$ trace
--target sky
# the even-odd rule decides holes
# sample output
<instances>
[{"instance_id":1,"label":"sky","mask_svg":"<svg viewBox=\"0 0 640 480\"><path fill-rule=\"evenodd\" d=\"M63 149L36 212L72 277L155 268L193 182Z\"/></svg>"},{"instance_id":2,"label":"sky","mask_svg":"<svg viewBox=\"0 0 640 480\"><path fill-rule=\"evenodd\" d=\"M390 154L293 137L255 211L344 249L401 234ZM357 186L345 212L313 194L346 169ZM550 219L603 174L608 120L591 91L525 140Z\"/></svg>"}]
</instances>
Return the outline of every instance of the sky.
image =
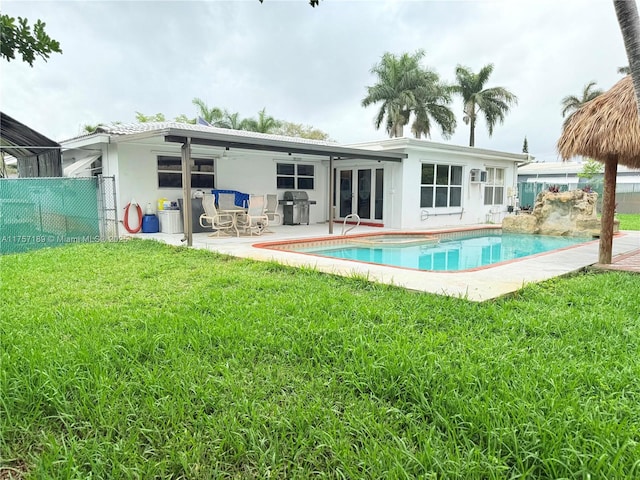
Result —
<instances>
[{"instance_id":1,"label":"sky","mask_svg":"<svg viewBox=\"0 0 640 480\"><path fill-rule=\"evenodd\" d=\"M476 72L490 62L495 68L487 86L507 87L519 100L490 138L483 119L476 128L476 147L520 153L526 135L530 152L538 161L559 162L556 145L562 129L561 100L567 95L580 95L585 84L593 80L605 91L622 78L616 68L629 64L611 0L359 0L324 0L314 9L304 0L169 1L65 1L3 0L1 13L45 21L47 34L60 42L63 54L53 54L48 61L37 59L32 67L23 62L0 60L0 110L56 141L80 135L84 124L135 121L135 113L162 113L170 120L182 113L194 118L198 111L191 101L195 98L250 118L263 108L275 118L319 128L344 145L387 138L384 128L374 129L375 106L364 108L360 103L376 80L370 71L386 51L398 55L422 49L426 52L422 65L438 72L443 81L453 83L457 64L469 67ZM469 127L462 122L462 102L456 98L451 105L459 123L452 138L444 140L436 128L429 140L468 146Z\"/></svg>"}]
</instances>

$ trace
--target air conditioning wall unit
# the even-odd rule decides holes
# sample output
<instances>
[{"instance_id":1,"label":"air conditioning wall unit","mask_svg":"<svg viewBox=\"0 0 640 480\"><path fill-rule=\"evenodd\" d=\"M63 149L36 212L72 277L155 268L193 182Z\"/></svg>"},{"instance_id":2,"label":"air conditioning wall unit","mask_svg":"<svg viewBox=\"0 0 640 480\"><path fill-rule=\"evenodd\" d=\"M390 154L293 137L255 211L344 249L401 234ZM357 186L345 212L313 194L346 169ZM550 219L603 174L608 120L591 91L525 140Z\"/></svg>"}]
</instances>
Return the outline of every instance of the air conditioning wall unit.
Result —
<instances>
[{"instance_id":1,"label":"air conditioning wall unit","mask_svg":"<svg viewBox=\"0 0 640 480\"><path fill-rule=\"evenodd\" d=\"M471 183L486 183L487 179L487 171L478 169L471 169L470 180Z\"/></svg>"}]
</instances>

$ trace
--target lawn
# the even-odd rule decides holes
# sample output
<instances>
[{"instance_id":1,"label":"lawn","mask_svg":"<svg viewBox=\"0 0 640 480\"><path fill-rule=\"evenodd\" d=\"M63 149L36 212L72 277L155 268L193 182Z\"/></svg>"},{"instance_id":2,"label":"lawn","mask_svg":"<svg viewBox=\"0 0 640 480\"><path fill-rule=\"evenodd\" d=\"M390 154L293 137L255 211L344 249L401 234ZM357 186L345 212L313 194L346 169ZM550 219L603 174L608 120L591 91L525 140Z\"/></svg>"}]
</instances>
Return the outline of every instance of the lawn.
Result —
<instances>
[{"instance_id":1,"label":"lawn","mask_svg":"<svg viewBox=\"0 0 640 480\"><path fill-rule=\"evenodd\" d=\"M482 304L372 284L360 278L346 278L145 241L130 241L111 244L74 245L0 257L0 394L0 479L17 470L32 478L300 478L445 478L449 479L556 478L640 478L640 274L587 272L526 287L513 296Z\"/></svg>"},{"instance_id":2,"label":"lawn","mask_svg":"<svg viewBox=\"0 0 640 480\"><path fill-rule=\"evenodd\" d=\"M616 216L620 221L620 230L640 230L640 214L616 214Z\"/></svg>"}]
</instances>

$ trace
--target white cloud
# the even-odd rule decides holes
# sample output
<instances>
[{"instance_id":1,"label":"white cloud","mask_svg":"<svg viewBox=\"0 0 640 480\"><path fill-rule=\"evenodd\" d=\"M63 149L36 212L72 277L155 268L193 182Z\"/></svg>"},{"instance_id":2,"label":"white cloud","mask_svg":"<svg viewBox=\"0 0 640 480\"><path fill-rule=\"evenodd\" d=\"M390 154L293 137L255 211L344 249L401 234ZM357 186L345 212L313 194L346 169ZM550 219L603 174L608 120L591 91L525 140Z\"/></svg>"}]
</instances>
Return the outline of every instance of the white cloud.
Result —
<instances>
[{"instance_id":1,"label":"white cloud","mask_svg":"<svg viewBox=\"0 0 640 480\"><path fill-rule=\"evenodd\" d=\"M555 145L561 129L560 102L564 95L579 93L585 83L594 79L604 90L620 79L615 69L627 63L619 29L610 0L589 0L365 1L323 0L318 8L310 8L304 0L287 1L165 1L127 2L123 1L45 2L8 0L3 3L3 13L46 21L48 34L60 41L64 54L52 56L48 62L37 60L32 69L19 61L1 62L0 109L56 140L76 136L82 124L114 121L133 121L136 110L148 114L163 112L169 119L182 113L194 116L193 97L252 117L265 106L270 115L323 129L338 141L351 143L385 137L385 132L373 129L374 107L363 108L359 105L373 79L369 71L385 51L396 53L426 50L425 63L436 70L444 80L453 81L455 65L462 64L477 70L489 62L496 66L490 84L507 87L519 97L519 103L489 139L482 121L476 131L476 146L519 152L526 134L532 154L549 161L556 160ZM460 124L451 142L464 145L468 140L468 128L462 123L458 99L452 106ZM442 141L437 132L432 139Z\"/></svg>"}]
</instances>

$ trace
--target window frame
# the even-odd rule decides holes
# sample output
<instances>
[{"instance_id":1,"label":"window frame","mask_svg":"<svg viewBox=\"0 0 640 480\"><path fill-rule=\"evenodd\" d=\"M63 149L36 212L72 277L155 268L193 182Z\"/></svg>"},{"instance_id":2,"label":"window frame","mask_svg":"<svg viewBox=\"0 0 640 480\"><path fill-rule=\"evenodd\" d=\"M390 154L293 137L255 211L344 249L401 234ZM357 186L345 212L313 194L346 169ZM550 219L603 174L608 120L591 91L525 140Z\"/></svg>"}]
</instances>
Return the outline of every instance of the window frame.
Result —
<instances>
[{"instance_id":1,"label":"window frame","mask_svg":"<svg viewBox=\"0 0 640 480\"><path fill-rule=\"evenodd\" d=\"M306 163L290 162L276 161L276 190L304 190L311 191L315 190L316 180L316 165L312 163ZM278 173L281 166L293 167L293 174L285 173ZM293 187L287 186L280 186L280 179L292 179L293 183ZM309 168L313 171L311 175L300 173L301 167L305 169ZM311 182L311 187L301 185L309 181Z\"/></svg>"},{"instance_id":2,"label":"window frame","mask_svg":"<svg viewBox=\"0 0 640 480\"><path fill-rule=\"evenodd\" d=\"M430 162L422 161L420 168L420 208L432 208L436 209L457 208L462 207L463 199L463 190L464 166L457 164ZM431 178L431 182L423 182L425 175L424 169L428 166L432 167L432 171L426 175ZM446 184L442 182L443 169L446 169ZM425 196L425 191L431 191L430 196L430 203ZM444 193L446 197L446 205L442 205L442 194ZM452 198L452 192L458 192L457 199ZM455 180L460 183L451 183ZM455 199L458 202L451 202Z\"/></svg>"},{"instance_id":3,"label":"window frame","mask_svg":"<svg viewBox=\"0 0 640 480\"><path fill-rule=\"evenodd\" d=\"M158 189L179 189L183 188L182 181L182 157L177 155L167 154L158 154L156 157L157 185ZM191 156L192 163L191 172L191 188L204 189L215 189L216 169L216 162L214 157L199 156L197 157ZM193 183L194 177L197 178L199 176L208 176L212 178L212 187L194 186ZM162 185L161 180L161 175L174 175L179 178L178 182L179 186L167 185ZM173 169L161 168L160 163L162 159L170 160L174 162L178 161L179 169ZM202 171L193 167L198 167L198 162L204 162L211 165L211 171Z\"/></svg>"},{"instance_id":4,"label":"window frame","mask_svg":"<svg viewBox=\"0 0 640 480\"><path fill-rule=\"evenodd\" d=\"M483 202L484 206L500 206L505 204L505 185L506 169L501 167L486 167L487 175L487 180L484 186L484 197ZM501 178L497 180L496 172L501 171ZM496 203L496 195L500 194L500 200Z\"/></svg>"}]
</instances>

